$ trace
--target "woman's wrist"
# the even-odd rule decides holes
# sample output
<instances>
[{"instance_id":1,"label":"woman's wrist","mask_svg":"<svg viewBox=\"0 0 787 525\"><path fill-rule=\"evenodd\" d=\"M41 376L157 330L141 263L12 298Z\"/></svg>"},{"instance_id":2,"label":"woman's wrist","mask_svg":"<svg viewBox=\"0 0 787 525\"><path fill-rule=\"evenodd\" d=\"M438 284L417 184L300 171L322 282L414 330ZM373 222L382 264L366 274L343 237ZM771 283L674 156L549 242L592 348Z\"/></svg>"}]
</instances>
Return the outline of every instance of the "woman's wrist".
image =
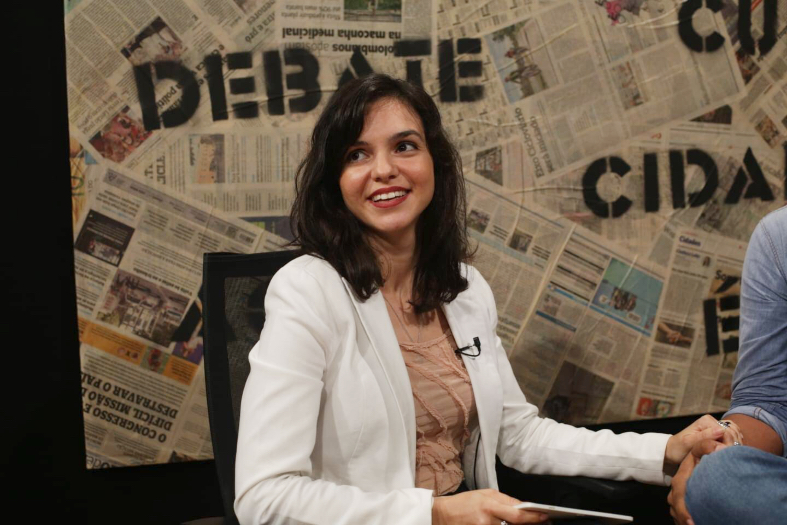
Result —
<instances>
[{"instance_id":1,"label":"woman's wrist","mask_svg":"<svg viewBox=\"0 0 787 525\"><path fill-rule=\"evenodd\" d=\"M664 465L665 467L674 465L680 462L675 460L676 456L674 449L676 445L676 436L671 434L667 441L664 454Z\"/></svg>"},{"instance_id":2,"label":"woman's wrist","mask_svg":"<svg viewBox=\"0 0 787 525\"><path fill-rule=\"evenodd\" d=\"M440 517L440 510L439 508L441 504L439 497L432 496L432 525L439 525L443 522Z\"/></svg>"},{"instance_id":3,"label":"woman's wrist","mask_svg":"<svg viewBox=\"0 0 787 525\"><path fill-rule=\"evenodd\" d=\"M668 476L674 476L679 468L680 461L676 462L670 457L670 453L675 442L675 436L671 435L668 440L665 448L664 459L662 469L663 473Z\"/></svg>"}]
</instances>

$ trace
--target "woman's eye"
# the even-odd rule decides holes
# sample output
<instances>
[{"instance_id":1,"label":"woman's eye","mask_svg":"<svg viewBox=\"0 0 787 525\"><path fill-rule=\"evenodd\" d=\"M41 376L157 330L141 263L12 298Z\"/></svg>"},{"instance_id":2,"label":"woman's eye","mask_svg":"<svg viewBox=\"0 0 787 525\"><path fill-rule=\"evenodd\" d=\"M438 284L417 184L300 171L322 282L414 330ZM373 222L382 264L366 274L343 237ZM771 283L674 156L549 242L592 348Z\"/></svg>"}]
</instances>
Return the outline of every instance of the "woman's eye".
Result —
<instances>
[{"instance_id":1,"label":"woman's eye","mask_svg":"<svg viewBox=\"0 0 787 525\"><path fill-rule=\"evenodd\" d=\"M414 143L408 142L404 142L397 145L397 151L401 152L410 151L416 150L417 148Z\"/></svg>"},{"instance_id":2,"label":"woman's eye","mask_svg":"<svg viewBox=\"0 0 787 525\"><path fill-rule=\"evenodd\" d=\"M354 150L348 154L347 159L350 162L356 162L363 159L365 157L365 153L361 150Z\"/></svg>"}]
</instances>

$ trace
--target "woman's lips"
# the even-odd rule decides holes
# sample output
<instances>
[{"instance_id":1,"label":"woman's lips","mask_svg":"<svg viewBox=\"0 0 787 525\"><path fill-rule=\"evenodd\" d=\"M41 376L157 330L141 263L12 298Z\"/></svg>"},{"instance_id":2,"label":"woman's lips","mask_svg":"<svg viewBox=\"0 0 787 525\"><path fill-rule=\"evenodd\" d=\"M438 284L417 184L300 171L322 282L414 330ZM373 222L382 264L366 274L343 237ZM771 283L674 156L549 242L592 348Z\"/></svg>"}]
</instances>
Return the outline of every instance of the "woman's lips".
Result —
<instances>
[{"instance_id":1,"label":"woman's lips","mask_svg":"<svg viewBox=\"0 0 787 525\"><path fill-rule=\"evenodd\" d=\"M390 208L398 205L404 201L408 197L410 192L408 191L402 196L387 200L374 201L369 198L369 202L374 206L378 208Z\"/></svg>"}]
</instances>

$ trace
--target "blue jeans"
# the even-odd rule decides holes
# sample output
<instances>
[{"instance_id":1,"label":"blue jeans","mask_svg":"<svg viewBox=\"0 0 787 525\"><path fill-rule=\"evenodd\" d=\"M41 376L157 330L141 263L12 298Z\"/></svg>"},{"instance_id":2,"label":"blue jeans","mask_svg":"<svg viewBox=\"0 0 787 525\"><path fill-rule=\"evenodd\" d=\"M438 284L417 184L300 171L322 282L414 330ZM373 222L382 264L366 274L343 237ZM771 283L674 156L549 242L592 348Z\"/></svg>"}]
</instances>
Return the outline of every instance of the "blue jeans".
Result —
<instances>
[{"instance_id":1,"label":"blue jeans","mask_svg":"<svg viewBox=\"0 0 787 525\"><path fill-rule=\"evenodd\" d=\"M703 457L688 482L685 501L689 512L696 525L731 523L766 525L784 524L787 514L787 459L748 446L732 446Z\"/></svg>"}]
</instances>

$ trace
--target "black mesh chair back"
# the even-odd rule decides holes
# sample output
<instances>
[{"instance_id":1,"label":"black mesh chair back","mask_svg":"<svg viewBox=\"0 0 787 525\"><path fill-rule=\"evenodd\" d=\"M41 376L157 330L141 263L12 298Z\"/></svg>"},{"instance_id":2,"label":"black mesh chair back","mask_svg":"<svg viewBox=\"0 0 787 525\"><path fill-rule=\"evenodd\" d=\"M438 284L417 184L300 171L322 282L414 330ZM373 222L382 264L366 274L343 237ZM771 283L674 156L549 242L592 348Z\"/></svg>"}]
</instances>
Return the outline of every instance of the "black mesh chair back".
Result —
<instances>
[{"instance_id":1,"label":"black mesh chair back","mask_svg":"<svg viewBox=\"0 0 787 525\"><path fill-rule=\"evenodd\" d=\"M204 357L207 399L213 450L225 513L225 523L238 523L233 511L234 491L234 468L241 397L249 372L248 353L257 341L265 321L264 300L268 285L275 272L299 254L296 250L256 254L206 253L203 260L203 303Z\"/></svg>"}]
</instances>

